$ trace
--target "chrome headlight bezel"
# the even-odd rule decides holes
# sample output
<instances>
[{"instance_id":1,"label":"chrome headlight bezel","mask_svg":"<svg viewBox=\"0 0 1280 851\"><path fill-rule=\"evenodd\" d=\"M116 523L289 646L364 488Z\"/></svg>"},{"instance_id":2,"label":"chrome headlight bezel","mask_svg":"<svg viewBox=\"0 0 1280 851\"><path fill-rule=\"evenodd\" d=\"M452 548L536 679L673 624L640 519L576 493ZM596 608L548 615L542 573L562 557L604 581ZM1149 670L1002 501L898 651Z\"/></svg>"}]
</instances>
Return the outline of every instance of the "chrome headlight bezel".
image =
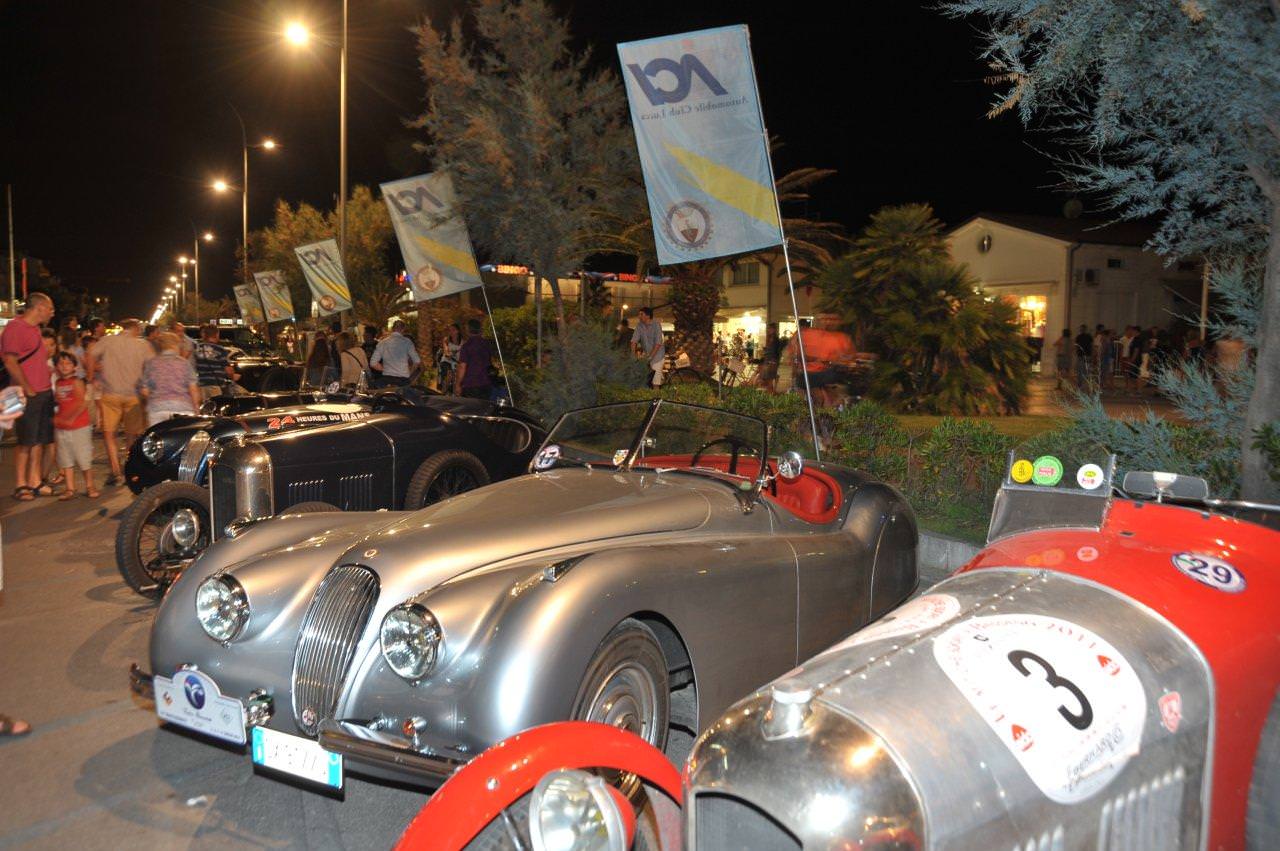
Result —
<instances>
[{"instance_id":1,"label":"chrome headlight bezel","mask_svg":"<svg viewBox=\"0 0 1280 851\"><path fill-rule=\"evenodd\" d=\"M152 463L157 463L164 457L166 449L164 438L154 431L150 431L143 435L140 441L140 450L143 456Z\"/></svg>"},{"instance_id":2,"label":"chrome headlight bezel","mask_svg":"<svg viewBox=\"0 0 1280 851\"><path fill-rule=\"evenodd\" d=\"M534 851L625 851L627 844L627 827L618 803L604 779L579 769L559 769L543 776L531 794L529 813L529 835Z\"/></svg>"},{"instance_id":3,"label":"chrome headlight bezel","mask_svg":"<svg viewBox=\"0 0 1280 851\"><path fill-rule=\"evenodd\" d=\"M443 653L444 641L443 629L433 614L425 607L417 603L406 603L393 608L384 616L379 629L379 645L384 661L395 674L411 684L415 685L431 674Z\"/></svg>"},{"instance_id":4,"label":"chrome headlight bezel","mask_svg":"<svg viewBox=\"0 0 1280 851\"><path fill-rule=\"evenodd\" d=\"M189 508L180 508L174 514L170 522L170 531L176 544L183 549L188 549L198 541L202 530L199 516L197 512Z\"/></svg>"},{"instance_id":5,"label":"chrome headlight bezel","mask_svg":"<svg viewBox=\"0 0 1280 851\"><path fill-rule=\"evenodd\" d=\"M210 638L224 645L236 639L243 631L250 618L250 608L247 596L241 584L230 574L218 573L205 578L197 588L194 597L196 617L202 628Z\"/></svg>"}]
</instances>

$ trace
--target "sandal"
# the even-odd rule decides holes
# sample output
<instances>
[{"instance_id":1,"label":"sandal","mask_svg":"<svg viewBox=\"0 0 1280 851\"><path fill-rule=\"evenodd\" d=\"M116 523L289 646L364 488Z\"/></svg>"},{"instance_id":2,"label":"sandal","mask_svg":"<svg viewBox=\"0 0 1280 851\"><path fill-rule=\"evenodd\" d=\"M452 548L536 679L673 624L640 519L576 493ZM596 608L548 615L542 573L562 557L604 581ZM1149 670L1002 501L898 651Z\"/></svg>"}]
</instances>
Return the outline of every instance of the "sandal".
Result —
<instances>
[{"instance_id":1,"label":"sandal","mask_svg":"<svg viewBox=\"0 0 1280 851\"><path fill-rule=\"evenodd\" d=\"M86 497L92 499L96 499L100 497L100 492L91 488L90 490L86 491Z\"/></svg>"},{"instance_id":2,"label":"sandal","mask_svg":"<svg viewBox=\"0 0 1280 851\"><path fill-rule=\"evenodd\" d=\"M58 497L58 501L68 501L75 498L77 496L77 492L73 490L64 490Z\"/></svg>"},{"instance_id":3,"label":"sandal","mask_svg":"<svg viewBox=\"0 0 1280 851\"><path fill-rule=\"evenodd\" d=\"M64 476L62 472L57 472L56 474L46 477L44 483L53 486L62 484L64 480Z\"/></svg>"},{"instance_id":4,"label":"sandal","mask_svg":"<svg viewBox=\"0 0 1280 851\"><path fill-rule=\"evenodd\" d=\"M17 486L12 493L13 498L18 501L31 501L35 499L34 492L32 488L28 486Z\"/></svg>"},{"instance_id":5,"label":"sandal","mask_svg":"<svg viewBox=\"0 0 1280 851\"><path fill-rule=\"evenodd\" d=\"M29 488L34 496L53 496L55 493L52 487L47 484L42 483L42 484L34 488Z\"/></svg>"},{"instance_id":6,"label":"sandal","mask_svg":"<svg viewBox=\"0 0 1280 851\"><path fill-rule=\"evenodd\" d=\"M4 715L0 715L0 736L13 736L15 737L24 736L30 733L32 728L27 722Z\"/></svg>"}]
</instances>

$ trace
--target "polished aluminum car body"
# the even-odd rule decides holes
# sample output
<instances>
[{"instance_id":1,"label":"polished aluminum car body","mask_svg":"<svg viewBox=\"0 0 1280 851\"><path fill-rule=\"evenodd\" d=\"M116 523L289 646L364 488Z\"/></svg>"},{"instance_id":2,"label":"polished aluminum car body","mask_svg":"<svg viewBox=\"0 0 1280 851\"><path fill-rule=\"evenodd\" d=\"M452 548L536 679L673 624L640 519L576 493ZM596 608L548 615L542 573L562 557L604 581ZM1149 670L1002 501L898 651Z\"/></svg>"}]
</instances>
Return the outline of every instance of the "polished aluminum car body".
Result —
<instances>
[{"instance_id":1,"label":"polished aluminum car body","mask_svg":"<svg viewBox=\"0 0 1280 851\"><path fill-rule=\"evenodd\" d=\"M688 727L701 730L736 698L894 606L914 589L916 530L912 511L894 489L837 465L812 465L791 482L771 479L763 444L753 460L738 436L707 441L733 447L722 456L676 448L655 422L661 414L704 418L720 412L662 402L591 409L591 417L621 417L619 449L586 462L552 432L528 475L477 489L413 513L365 512L287 516L254 525L213 545L174 585L159 609L151 637L151 664L158 674L193 665L216 680L223 693L247 702L252 694L270 696L274 709L266 725L296 735L317 736L358 771L417 780L444 776L492 743L536 724L570 718L574 696L602 639L623 620L638 619L658 637L673 681L688 684L696 696ZM409 681L393 672L380 648L379 626L390 611L408 604L430 612L442 633L438 662L426 676ZM214 575L228 577L242 590L250 612L242 632L223 644L208 637L194 618L195 596L203 580ZM244 476L267 488L261 469L249 464ZM763 422L738 417L763 433Z\"/></svg>"}]
</instances>

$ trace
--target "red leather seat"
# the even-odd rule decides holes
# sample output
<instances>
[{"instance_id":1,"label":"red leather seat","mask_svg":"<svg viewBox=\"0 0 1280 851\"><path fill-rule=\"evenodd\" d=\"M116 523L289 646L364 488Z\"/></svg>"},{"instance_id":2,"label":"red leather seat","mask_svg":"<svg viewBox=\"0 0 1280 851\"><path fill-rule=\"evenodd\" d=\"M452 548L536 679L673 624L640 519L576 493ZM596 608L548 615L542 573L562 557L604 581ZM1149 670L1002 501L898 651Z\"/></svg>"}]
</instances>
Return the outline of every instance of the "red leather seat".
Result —
<instances>
[{"instance_id":1,"label":"red leather seat","mask_svg":"<svg viewBox=\"0 0 1280 851\"><path fill-rule=\"evenodd\" d=\"M765 498L809 523L818 524L830 523L837 518L842 501L842 492L837 482L830 475L807 467L793 483L778 479L764 491ZM643 461L646 466L663 467L688 467L692 458L687 455L669 455L665 456L650 456ZM727 472L731 459L728 455L706 455L699 458L699 466ZM754 480L758 472L758 461L754 458L740 458L735 474L747 480ZM776 495L772 492L776 487Z\"/></svg>"}]
</instances>

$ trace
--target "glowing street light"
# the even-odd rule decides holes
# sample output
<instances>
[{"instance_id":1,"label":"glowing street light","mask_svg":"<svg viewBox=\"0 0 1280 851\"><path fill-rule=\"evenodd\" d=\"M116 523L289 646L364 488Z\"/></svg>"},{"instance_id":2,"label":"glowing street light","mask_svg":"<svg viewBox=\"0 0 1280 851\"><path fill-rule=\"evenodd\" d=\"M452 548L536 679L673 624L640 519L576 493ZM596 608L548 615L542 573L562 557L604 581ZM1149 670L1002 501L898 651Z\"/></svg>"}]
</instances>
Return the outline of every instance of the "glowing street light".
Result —
<instances>
[{"instance_id":1,"label":"glowing street light","mask_svg":"<svg viewBox=\"0 0 1280 851\"><path fill-rule=\"evenodd\" d=\"M219 179L212 184L212 188L219 193L224 193L226 192L231 188L225 180Z\"/></svg>"},{"instance_id":2,"label":"glowing street light","mask_svg":"<svg viewBox=\"0 0 1280 851\"><path fill-rule=\"evenodd\" d=\"M296 46L304 46L310 41L311 33L306 25L298 21L288 22L284 30L284 37L290 43Z\"/></svg>"}]
</instances>

